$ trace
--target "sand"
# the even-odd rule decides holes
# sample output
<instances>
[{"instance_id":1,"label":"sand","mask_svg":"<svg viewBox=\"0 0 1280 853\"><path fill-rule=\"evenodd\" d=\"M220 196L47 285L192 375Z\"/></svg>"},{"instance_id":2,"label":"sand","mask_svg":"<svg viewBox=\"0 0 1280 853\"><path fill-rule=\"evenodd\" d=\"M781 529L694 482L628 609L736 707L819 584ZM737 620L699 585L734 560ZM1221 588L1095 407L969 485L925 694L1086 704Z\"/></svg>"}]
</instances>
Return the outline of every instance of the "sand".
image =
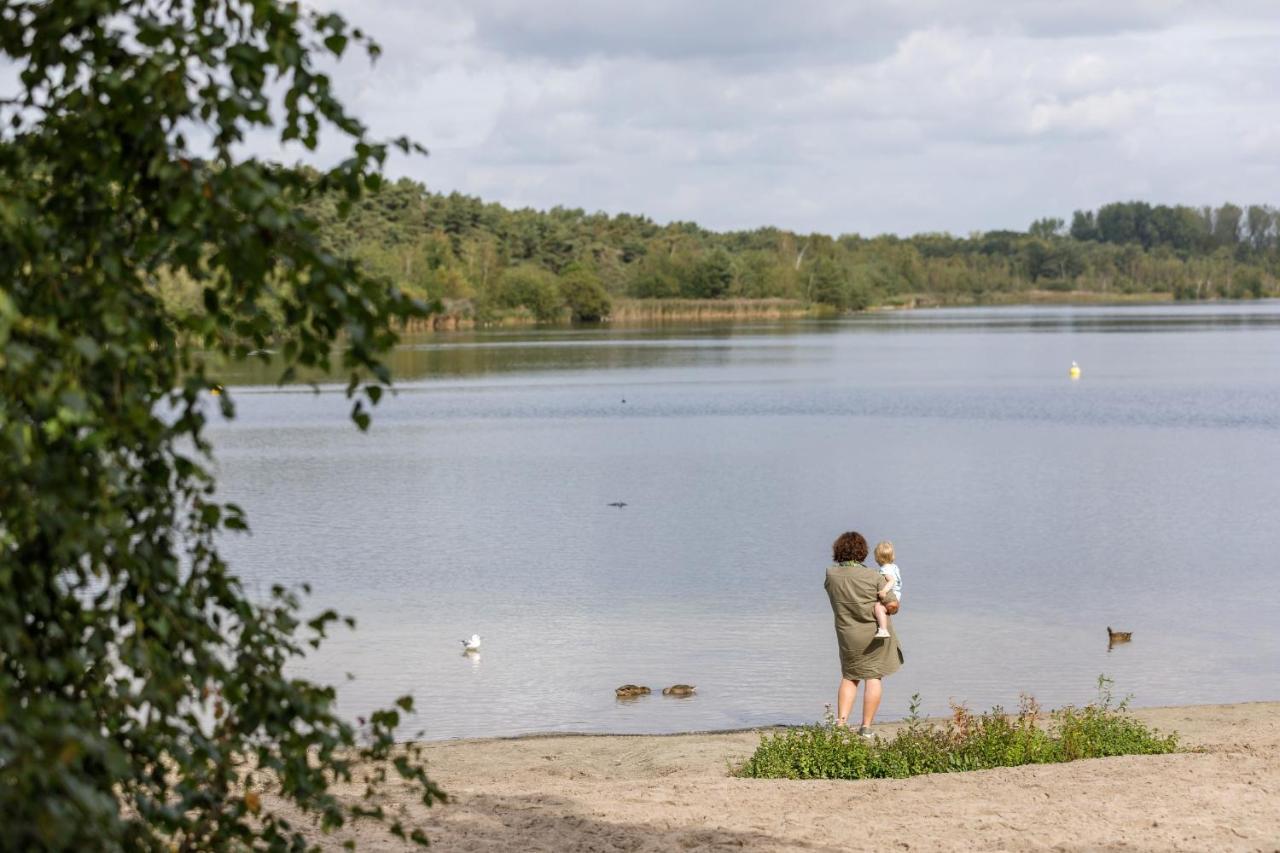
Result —
<instances>
[{"instance_id":1,"label":"sand","mask_svg":"<svg viewBox=\"0 0 1280 853\"><path fill-rule=\"evenodd\" d=\"M1164 731L1178 730L1190 752L1165 756L1125 757L894 780L840 781L749 780L730 777L728 768L748 756L760 739L754 732L648 736L560 736L442 742L426 746L432 774L452 796L451 803L427 809L397 801L428 833L436 850L461 851L877 850L1280 850L1280 702L1139 710L1135 715ZM362 850L412 849L370 824L347 834L315 837L327 849L352 836Z\"/></svg>"}]
</instances>

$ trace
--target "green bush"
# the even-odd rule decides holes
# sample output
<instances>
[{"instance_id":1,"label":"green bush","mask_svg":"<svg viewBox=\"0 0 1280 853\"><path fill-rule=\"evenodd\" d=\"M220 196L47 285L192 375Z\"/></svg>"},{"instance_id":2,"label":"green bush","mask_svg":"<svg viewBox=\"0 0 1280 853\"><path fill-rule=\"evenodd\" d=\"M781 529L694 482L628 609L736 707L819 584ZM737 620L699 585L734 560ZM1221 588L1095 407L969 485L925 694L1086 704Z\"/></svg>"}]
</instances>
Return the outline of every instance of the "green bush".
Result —
<instances>
[{"instance_id":1,"label":"green bush","mask_svg":"<svg viewBox=\"0 0 1280 853\"><path fill-rule=\"evenodd\" d=\"M607 317L611 309L611 301L598 276L584 268L574 265L567 269L560 279L559 286L562 299L570 307L574 321L593 322L599 321Z\"/></svg>"},{"instance_id":2,"label":"green bush","mask_svg":"<svg viewBox=\"0 0 1280 853\"><path fill-rule=\"evenodd\" d=\"M1112 703L1109 678L1099 677L1099 700L1083 707L1069 706L1045 715L1032 697L1024 697L1017 714L1008 714L998 707L978 716L955 704L952 717L944 725L924 720L918 715L919 697L914 695L909 718L892 739L865 740L853 730L835 724L829 713L826 723L800 727L765 736L754 753L736 773L751 778L828 779L898 778L917 775L1069 761L1119 755L1166 754L1179 748L1177 734L1163 735L1127 714L1126 702Z\"/></svg>"},{"instance_id":3,"label":"green bush","mask_svg":"<svg viewBox=\"0 0 1280 853\"><path fill-rule=\"evenodd\" d=\"M538 322L551 322L558 319L565 305L556 277L553 273L530 264L522 264L505 270L500 279L499 303L506 308L526 307Z\"/></svg>"}]
</instances>

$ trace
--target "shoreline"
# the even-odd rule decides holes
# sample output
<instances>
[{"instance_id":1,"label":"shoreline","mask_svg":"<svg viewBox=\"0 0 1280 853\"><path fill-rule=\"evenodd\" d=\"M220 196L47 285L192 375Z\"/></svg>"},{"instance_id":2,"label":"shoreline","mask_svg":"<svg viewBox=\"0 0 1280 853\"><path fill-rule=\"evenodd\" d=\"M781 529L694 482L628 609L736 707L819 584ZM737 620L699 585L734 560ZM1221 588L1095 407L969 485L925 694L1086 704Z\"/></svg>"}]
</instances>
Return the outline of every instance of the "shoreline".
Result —
<instances>
[{"instance_id":1,"label":"shoreline","mask_svg":"<svg viewBox=\"0 0 1280 853\"><path fill-rule=\"evenodd\" d=\"M425 810L394 785L384 807L425 830L436 849L467 851L504 850L709 850L730 847L749 850L1018 849L1184 849L1275 850L1280 838L1280 702L1254 701L1243 703L1130 708L1132 715L1163 731L1178 731L1184 751L1170 755L1121 757L911 777L854 781L745 779L730 775L770 728L708 733L625 735L556 733L420 742L431 775L451 797L448 803ZM339 849L347 839L366 849L409 850L374 826L357 825L342 832L311 836L323 849ZM359 781L334 786L338 797L356 799L363 788ZM876 732L888 735L901 721L877 724Z\"/></svg>"},{"instance_id":2,"label":"shoreline","mask_svg":"<svg viewBox=\"0 0 1280 853\"><path fill-rule=\"evenodd\" d=\"M1209 304L1252 300L1227 300L1219 298L1185 301L1176 299L1174 293L1162 291L1131 293L1074 290L1068 291L1035 289L985 294L982 298L940 298L933 294L904 294L893 301L869 306L861 310L839 311L824 305L783 298L672 299L617 299L614 313L602 321L587 326L639 327L672 323L697 323L720 324L741 321L827 319L874 313L952 308L1067 306L1121 307L1139 305ZM422 333L510 328L575 328L583 325L566 322L542 323L526 313L513 311L483 322L469 315L450 312L435 314L405 324L406 333Z\"/></svg>"},{"instance_id":3,"label":"shoreline","mask_svg":"<svg viewBox=\"0 0 1280 853\"><path fill-rule=\"evenodd\" d=\"M422 746L480 744L543 739L578 738L666 738L726 736L750 733L771 733L776 731L803 727L813 723L777 723L721 729L697 729L672 732L591 732L564 731L529 732L506 735L490 735L397 741L402 744L414 743ZM1194 703L1175 705L1128 706L1126 712L1140 717L1146 714L1169 713L1228 707L1273 706L1280 715L1280 699L1262 699L1225 703ZM882 717L877 719L875 729L882 733L895 731L907 722L905 718L886 719ZM947 717L932 716L921 718L925 721L939 723L947 721Z\"/></svg>"}]
</instances>

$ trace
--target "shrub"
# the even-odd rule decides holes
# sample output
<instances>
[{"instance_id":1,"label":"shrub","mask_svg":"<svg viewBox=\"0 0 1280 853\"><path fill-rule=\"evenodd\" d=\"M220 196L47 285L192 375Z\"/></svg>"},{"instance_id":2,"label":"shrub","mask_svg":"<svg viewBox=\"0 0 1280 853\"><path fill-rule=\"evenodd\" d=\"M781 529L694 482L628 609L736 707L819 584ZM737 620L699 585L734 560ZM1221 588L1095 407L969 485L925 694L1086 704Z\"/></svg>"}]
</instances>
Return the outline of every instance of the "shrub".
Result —
<instances>
[{"instance_id":1,"label":"shrub","mask_svg":"<svg viewBox=\"0 0 1280 853\"><path fill-rule=\"evenodd\" d=\"M611 308L611 301L598 276L583 267L573 266L565 271L559 282L560 292L564 301L570 307L574 321L596 322L607 317Z\"/></svg>"},{"instance_id":2,"label":"shrub","mask_svg":"<svg viewBox=\"0 0 1280 853\"><path fill-rule=\"evenodd\" d=\"M736 775L753 778L828 779L898 778L916 775L1068 761L1097 757L1172 753L1178 748L1177 734L1163 735L1127 714L1127 700L1114 704L1110 691L1111 680L1099 677L1099 699L1083 707L1069 706L1045 715L1033 698L1024 696L1017 713L1010 715L998 707L976 716L962 705L953 705L953 715L944 725L924 720L919 715L920 696L914 696L909 717L892 739L867 741L848 728L835 725L829 710L826 722L767 735Z\"/></svg>"},{"instance_id":3,"label":"shrub","mask_svg":"<svg viewBox=\"0 0 1280 853\"><path fill-rule=\"evenodd\" d=\"M499 302L505 307L512 308L523 306L528 309L538 322L552 322L559 318L565 302L554 274L534 265L523 264L504 270L500 280Z\"/></svg>"}]
</instances>

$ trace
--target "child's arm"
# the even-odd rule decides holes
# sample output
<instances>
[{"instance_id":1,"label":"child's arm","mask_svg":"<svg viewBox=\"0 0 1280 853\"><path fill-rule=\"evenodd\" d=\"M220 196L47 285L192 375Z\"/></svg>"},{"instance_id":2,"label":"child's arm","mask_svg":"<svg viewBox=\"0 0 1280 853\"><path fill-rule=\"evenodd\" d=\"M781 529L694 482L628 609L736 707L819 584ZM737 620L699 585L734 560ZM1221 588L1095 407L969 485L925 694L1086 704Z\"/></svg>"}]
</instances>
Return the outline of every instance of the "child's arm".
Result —
<instances>
[{"instance_id":1,"label":"child's arm","mask_svg":"<svg viewBox=\"0 0 1280 853\"><path fill-rule=\"evenodd\" d=\"M886 594L893 588L896 582L892 575L886 574L882 574L882 576L884 583L877 593L877 597L883 599Z\"/></svg>"}]
</instances>

